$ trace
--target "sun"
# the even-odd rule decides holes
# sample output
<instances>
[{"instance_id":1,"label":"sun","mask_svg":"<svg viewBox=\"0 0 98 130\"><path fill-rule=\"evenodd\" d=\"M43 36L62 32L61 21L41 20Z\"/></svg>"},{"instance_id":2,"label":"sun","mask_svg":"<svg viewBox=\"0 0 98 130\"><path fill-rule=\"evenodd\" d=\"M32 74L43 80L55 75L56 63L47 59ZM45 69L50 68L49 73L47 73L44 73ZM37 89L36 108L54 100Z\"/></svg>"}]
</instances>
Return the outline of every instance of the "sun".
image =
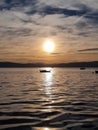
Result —
<instances>
[{"instance_id":1,"label":"sun","mask_svg":"<svg viewBox=\"0 0 98 130\"><path fill-rule=\"evenodd\" d=\"M54 51L55 45L53 41L51 40L46 40L44 43L43 47L44 51L49 52L50 53Z\"/></svg>"}]
</instances>

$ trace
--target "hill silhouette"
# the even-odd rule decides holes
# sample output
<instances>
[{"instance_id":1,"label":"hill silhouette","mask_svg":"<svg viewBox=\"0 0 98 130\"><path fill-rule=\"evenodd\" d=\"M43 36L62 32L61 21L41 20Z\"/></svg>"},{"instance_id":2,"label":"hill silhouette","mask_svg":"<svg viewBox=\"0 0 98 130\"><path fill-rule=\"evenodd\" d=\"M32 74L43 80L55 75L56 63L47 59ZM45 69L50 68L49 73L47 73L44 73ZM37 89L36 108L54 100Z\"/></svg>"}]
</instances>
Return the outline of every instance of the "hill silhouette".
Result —
<instances>
[{"instance_id":1,"label":"hill silhouette","mask_svg":"<svg viewBox=\"0 0 98 130\"><path fill-rule=\"evenodd\" d=\"M18 68L33 67L98 67L98 61L92 61L90 62L78 62L64 63L51 64L37 63L20 63L6 62L0 62L0 68Z\"/></svg>"}]
</instances>

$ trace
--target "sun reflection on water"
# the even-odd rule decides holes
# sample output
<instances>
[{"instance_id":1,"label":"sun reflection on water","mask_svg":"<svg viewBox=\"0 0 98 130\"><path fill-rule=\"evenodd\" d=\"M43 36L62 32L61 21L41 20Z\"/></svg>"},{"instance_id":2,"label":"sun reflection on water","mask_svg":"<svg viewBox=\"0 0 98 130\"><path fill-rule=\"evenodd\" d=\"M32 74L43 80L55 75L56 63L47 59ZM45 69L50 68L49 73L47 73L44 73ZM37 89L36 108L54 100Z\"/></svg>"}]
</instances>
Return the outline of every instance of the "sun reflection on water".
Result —
<instances>
[{"instance_id":1,"label":"sun reflection on water","mask_svg":"<svg viewBox=\"0 0 98 130\"><path fill-rule=\"evenodd\" d=\"M44 73L43 83L44 87L44 91L45 97L44 96L45 99L44 100L51 103L52 101L53 103L53 90L52 89L53 85L52 87L53 83L53 72L52 71L49 73ZM47 108L51 109L51 105L48 105Z\"/></svg>"},{"instance_id":2,"label":"sun reflection on water","mask_svg":"<svg viewBox=\"0 0 98 130\"><path fill-rule=\"evenodd\" d=\"M51 95L52 93L52 87L53 81L53 77L52 73L45 73L44 77L45 75L44 80L44 84L45 88L44 88L46 96L47 95Z\"/></svg>"},{"instance_id":3,"label":"sun reflection on water","mask_svg":"<svg viewBox=\"0 0 98 130\"><path fill-rule=\"evenodd\" d=\"M49 128L44 128L44 130L49 130Z\"/></svg>"},{"instance_id":4,"label":"sun reflection on water","mask_svg":"<svg viewBox=\"0 0 98 130\"><path fill-rule=\"evenodd\" d=\"M53 80L52 73L45 73L44 83L46 84L44 84L47 88L47 86L51 86L53 84Z\"/></svg>"},{"instance_id":5,"label":"sun reflection on water","mask_svg":"<svg viewBox=\"0 0 98 130\"><path fill-rule=\"evenodd\" d=\"M52 128L44 127L46 128L42 127L43 128L39 127L41 128L36 128L33 130L62 130L60 129L56 128Z\"/></svg>"}]
</instances>

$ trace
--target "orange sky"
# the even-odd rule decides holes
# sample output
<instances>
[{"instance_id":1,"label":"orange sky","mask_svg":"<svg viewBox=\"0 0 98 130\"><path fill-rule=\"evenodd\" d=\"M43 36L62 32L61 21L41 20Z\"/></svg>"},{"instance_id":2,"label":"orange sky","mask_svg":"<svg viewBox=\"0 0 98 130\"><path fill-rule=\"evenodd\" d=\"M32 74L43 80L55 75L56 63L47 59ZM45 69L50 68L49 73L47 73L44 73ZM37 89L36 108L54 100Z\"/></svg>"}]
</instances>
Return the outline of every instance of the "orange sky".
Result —
<instances>
[{"instance_id":1,"label":"orange sky","mask_svg":"<svg viewBox=\"0 0 98 130\"><path fill-rule=\"evenodd\" d=\"M11 1L6 1L2 0L0 3L0 61L23 62L27 62L26 63L30 62L35 63L35 62L54 63L70 62L85 61L98 61L98 16L97 18L98 10L98 1L94 0L88 0L90 1L86 0L81 1L77 0L60 0L62 1L56 0L51 1L45 0L37 0L35 3L34 0L28 1L27 0L21 1L14 0L13 2ZM43 49L43 44L46 39L50 39L50 40L54 41L55 47L54 51L50 53L45 52Z\"/></svg>"}]
</instances>

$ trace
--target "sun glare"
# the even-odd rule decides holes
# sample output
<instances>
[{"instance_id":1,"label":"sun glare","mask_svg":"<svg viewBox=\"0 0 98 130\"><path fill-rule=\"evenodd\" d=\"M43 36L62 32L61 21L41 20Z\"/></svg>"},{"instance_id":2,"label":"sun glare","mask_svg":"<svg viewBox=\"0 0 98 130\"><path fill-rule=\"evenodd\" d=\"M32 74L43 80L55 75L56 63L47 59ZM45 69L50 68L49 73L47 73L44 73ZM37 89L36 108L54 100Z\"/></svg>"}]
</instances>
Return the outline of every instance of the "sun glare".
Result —
<instances>
[{"instance_id":1,"label":"sun glare","mask_svg":"<svg viewBox=\"0 0 98 130\"><path fill-rule=\"evenodd\" d=\"M55 46L53 41L51 40L47 40L46 42L45 40L43 47L44 51L45 51L50 53L54 51Z\"/></svg>"}]
</instances>

